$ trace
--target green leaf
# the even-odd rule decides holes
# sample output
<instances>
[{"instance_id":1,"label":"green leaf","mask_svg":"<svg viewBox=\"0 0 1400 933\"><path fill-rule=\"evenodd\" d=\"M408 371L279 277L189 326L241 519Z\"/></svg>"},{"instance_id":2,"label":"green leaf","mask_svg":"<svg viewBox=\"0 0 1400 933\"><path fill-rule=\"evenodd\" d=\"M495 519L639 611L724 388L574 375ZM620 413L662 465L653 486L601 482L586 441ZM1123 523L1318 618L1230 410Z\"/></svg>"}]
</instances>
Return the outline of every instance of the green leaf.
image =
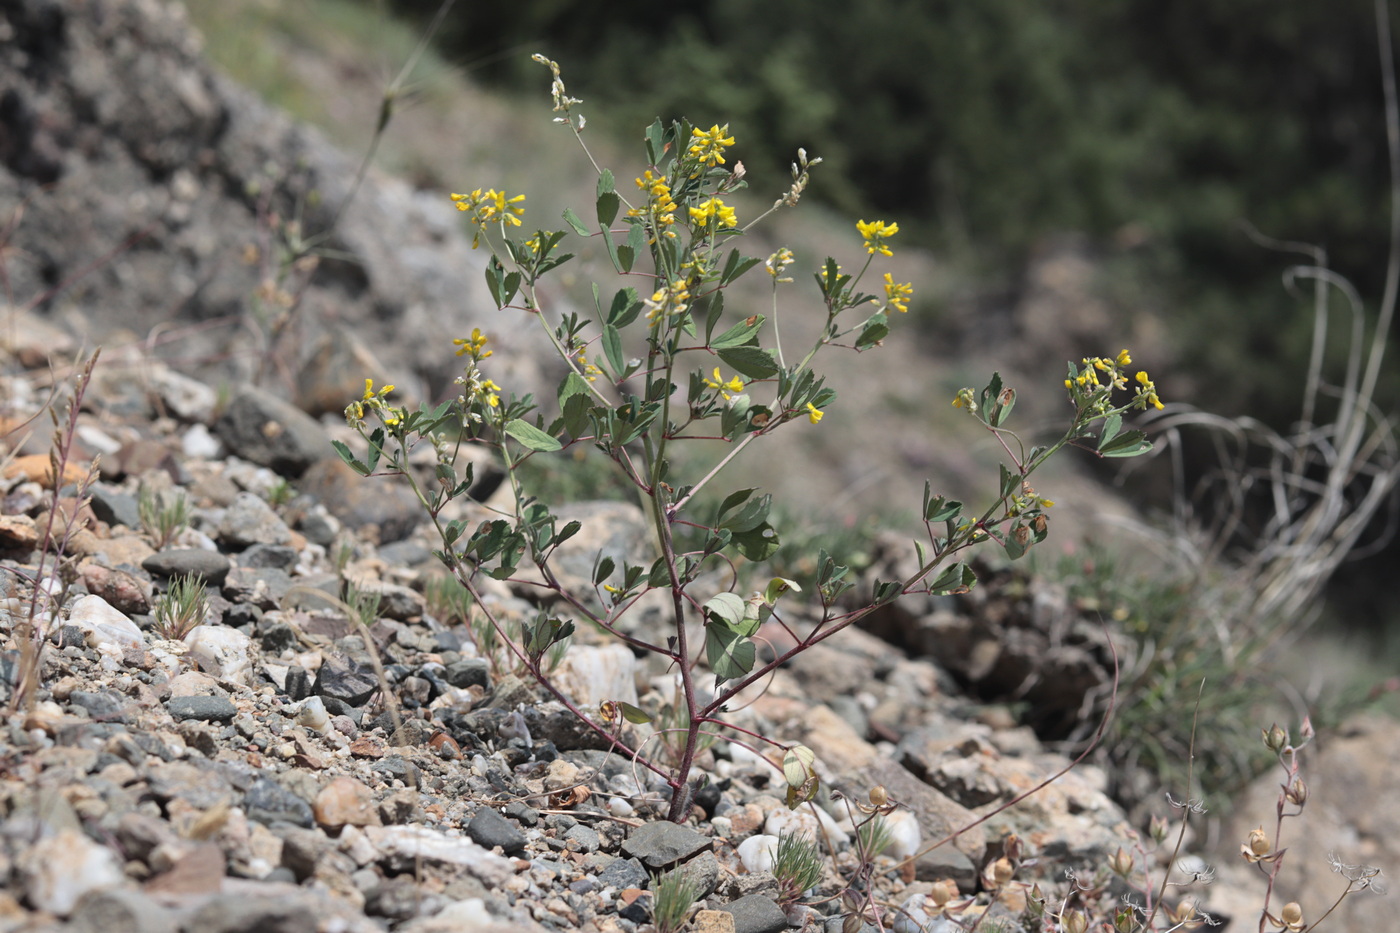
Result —
<instances>
[{"instance_id":1,"label":"green leaf","mask_svg":"<svg viewBox=\"0 0 1400 933\"><path fill-rule=\"evenodd\" d=\"M625 364L622 351L621 336L618 327L611 323L605 323L602 330L602 343L605 355L616 377L621 378Z\"/></svg>"},{"instance_id":2,"label":"green leaf","mask_svg":"<svg viewBox=\"0 0 1400 933\"><path fill-rule=\"evenodd\" d=\"M727 258L720 280L721 287L727 285L761 262L761 259L753 257L742 257L738 250L731 250Z\"/></svg>"},{"instance_id":3,"label":"green leaf","mask_svg":"<svg viewBox=\"0 0 1400 933\"><path fill-rule=\"evenodd\" d=\"M597 181L596 190L597 196L601 196L615 191L615 178L613 172L609 169L603 169L600 173Z\"/></svg>"},{"instance_id":4,"label":"green leaf","mask_svg":"<svg viewBox=\"0 0 1400 933\"><path fill-rule=\"evenodd\" d=\"M562 444L555 438L520 418L516 418L505 425L505 433L529 449L537 451L556 451L562 449Z\"/></svg>"},{"instance_id":5,"label":"green leaf","mask_svg":"<svg viewBox=\"0 0 1400 933\"><path fill-rule=\"evenodd\" d=\"M742 677L752 671L756 658L756 649L754 644L749 638L741 636L722 626L713 625L706 627L706 653L709 666L716 677L718 683Z\"/></svg>"},{"instance_id":6,"label":"green leaf","mask_svg":"<svg viewBox=\"0 0 1400 933\"><path fill-rule=\"evenodd\" d=\"M735 491L726 497L721 504L718 513L720 520L730 511L748 500L757 489L756 487L752 487Z\"/></svg>"},{"instance_id":7,"label":"green leaf","mask_svg":"<svg viewBox=\"0 0 1400 933\"><path fill-rule=\"evenodd\" d=\"M558 395L564 430L573 438L578 438L585 433L589 425L589 411L592 399L587 381L576 372L570 371L561 384Z\"/></svg>"},{"instance_id":8,"label":"green leaf","mask_svg":"<svg viewBox=\"0 0 1400 933\"><path fill-rule=\"evenodd\" d=\"M976 573L964 563L960 562L945 569L929 587L930 592L934 595L954 595L966 592L976 583Z\"/></svg>"},{"instance_id":9,"label":"green leaf","mask_svg":"<svg viewBox=\"0 0 1400 933\"><path fill-rule=\"evenodd\" d=\"M766 494L757 498L744 498L742 507L725 509L722 505L721 517L717 526L739 533L751 530L766 520L771 510L772 494ZM731 495L726 501L733 499L735 495ZM744 490L745 493L750 493L754 490Z\"/></svg>"},{"instance_id":10,"label":"green leaf","mask_svg":"<svg viewBox=\"0 0 1400 933\"><path fill-rule=\"evenodd\" d=\"M775 529L765 521L764 523L748 531L733 533L732 542L743 556L753 561L763 561L768 559L779 549L781 542Z\"/></svg>"},{"instance_id":11,"label":"green leaf","mask_svg":"<svg viewBox=\"0 0 1400 933\"><path fill-rule=\"evenodd\" d=\"M616 701L617 706L626 720L634 724L647 724L653 721L651 716L636 706L623 701Z\"/></svg>"},{"instance_id":12,"label":"green leaf","mask_svg":"<svg viewBox=\"0 0 1400 933\"><path fill-rule=\"evenodd\" d=\"M955 519L960 513L963 505L960 501L947 499L941 495L929 501L925 508L925 520L931 522L942 522Z\"/></svg>"},{"instance_id":13,"label":"green leaf","mask_svg":"<svg viewBox=\"0 0 1400 933\"><path fill-rule=\"evenodd\" d=\"M813 799L820 789L820 780L815 770L815 754L807 746L795 745L785 753L783 763L784 778L787 784L786 799L787 806L792 809Z\"/></svg>"},{"instance_id":14,"label":"green leaf","mask_svg":"<svg viewBox=\"0 0 1400 933\"><path fill-rule=\"evenodd\" d=\"M751 379L764 379L769 378L779 372L780 368L769 352L758 347L744 346L722 349L717 351L721 360L734 370Z\"/></svg>"},{"instance_id":15,"label":"green leaf","mask_svg":"<svg viewBox=\"0 0 1400 933\"><path fill-rule=\"evenodd\" d=\"M886 314L880 312L867 319L855 344L857 349L866 349L875 345L886 337L889 333Z\"/></svg>"},{"instance_id":16,"label":"green leaf","mask_svg":"<svg viewBox=\"0 0 1400 933\"><path fill-rule=\"evenodd\" d=\"M331 443L343 461L360 475L365 476L372 472L368 465L355 458L347 445L338 440L333 440Z\"/></svg>"},{"instance_id":17,"label":"green leaf","mask_svg":"<svg viewBox=\"0 0 1400 933\"><path fill-rule=\"evenodd\" d=\"M618 291L614 296L606 317L606 323L619 328L625 327L634 321L640 312L643 304L635 289L631 287L627 287Z\"/></svg>"},{"instance_id":18,"label":"green leaf","mask_svg":"<svg viewBox=\"0 0 1400 933\"><path fill-rule=\"evenodd\" d=\"M611 576L615 569L615 561L610 557L602 556L594 570L593 577L593 582L595 586L599 586Z\"/></svg>"},{"instance_id":19,"label":"green leaf","mask_svg":"<svg viewBox=\"0 0 1400 933\"><path fill-rule=\"evenodd\" d=\"M1099 453L1105 457L1123 458L1138 456L1151 450L1153 446L1144 433L1136 430L1130 430L1116 437L1107 444L1100 448Z\"/></svg>"},{"instance_id":20,"label":"green leaf","mask_svg":"<svg viewBox=\"0 0 1400 933\"><path fill-rule=\"evenodd\" d=\"M782 594L790 590L795 593L803 592L800 586L797 582L786 578L776 577L770 580L764 591L763 598L769 605L773 605Z\"/></svg>"},{"instance_id":21,"label":"green leaf","mask_svg":"<svg viewBox=\"0 0 1400 933\"><path fill-rule=\"evenodd\" d=\"M703 606L703 610L707 620L712 620L721 624L730 629L738 629L743 621L745 616L746 605L743 599L734 593L722 592L707 600Z\"/></svg>"},{"instance_id":22,"label":"green leaf","mask_svg":"<svg viewBox=\"0 0 1400 933\"><path fill-rule=\"evenodd\" d=\"M666 149L664 138L664 126L659 116L647 128L645 137L648 160L651 165L659 165L664 157Z\"/></svg>"},{"instance_id":23,"label":"green leaf","mask_svg":"<svg viewBox=\"0 0 1400 933\"><path fill-rule=\"evenodd\" d=\"M1010 415L1015 405L1016 398L1014 389L1006 388L998 395L989 419L990 424L995 427L1003 424Z\"/></svg>"},{"instance_id":24,"label":"green leaf","mask_svg":"<svg viewBox=\"0 0 1400 933\"><path fill-rule=\"evenodd\" d=\"M766 320L762 315L756 315L735 325L717 337L713 338L708 345L716 350L735 348L750 344Z\"/></svg>"},{"instance_id":25,"label":"green leaf","mask_svg":"<svg viewBox=\"0 0 1400 933\"><path fill-rule=\"evenodd\" d=\"M581 236L591 236L591 231L583 225L581 220L572 208L566 208L563 213L563 218L576 233Z\"/></svg>"},{"instance_id":26,"label":"green leaf","mask_svg":"<svg viewBox=\"0 0 1400 933\"><path fill-rule=\"evenodd\" d=\"M1102 426L1098 448L1100 451L1121 431L1122 419L1121 414L1115 412L1110 414L1105 418Z\"/></svg>"}]
</instances>

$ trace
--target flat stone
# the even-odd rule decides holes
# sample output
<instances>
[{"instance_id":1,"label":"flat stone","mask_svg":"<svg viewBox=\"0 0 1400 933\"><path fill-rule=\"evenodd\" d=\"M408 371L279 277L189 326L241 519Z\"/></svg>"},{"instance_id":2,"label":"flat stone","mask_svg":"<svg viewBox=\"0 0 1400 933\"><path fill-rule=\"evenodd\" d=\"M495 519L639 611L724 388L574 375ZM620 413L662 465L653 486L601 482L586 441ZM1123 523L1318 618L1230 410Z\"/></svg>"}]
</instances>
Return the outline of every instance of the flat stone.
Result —
<instances>
[{"instance_id":1,"label":"flat stone","mask_svg":"<svg viewBox=\"0 0 1400 933\"><path fill-rule=\"evenodd\" d=\"M286 477L298 477L316 462L335 455L328 436L317 421L295 406L270 392L246 385L230 402L215 426L216 433L229 449L245 460L270 468Z\"/></svg>"},{"instance_id":2,"label":"flat stone","mask_svg":"<svg viewBox=\"0 0 1400 933\"><path fill-rule=\"evenodd\" d=\"M733 915L735 933L779 933L787 928L787 915L774 900L762 895L754 894L740 898L720 909Z\"/></svg>"},{"instance_id":3,"label":"flat stone","mask_svg":"<svg viewBox=\"0 0 1400 933\"><path fill-rule=\"evenodd\" d=\"M177 548L160 551L141 561L142 568L153 574L164 577L193 576L212 586L221 586L232 567L230 559L218 552L197 548Z\"/></svg>"},{"instance_id":4,"label":"flat stone","mask_svg":"<svg viewBox=\"0 0 1400 933\"><path fill-rule=\"evenodd\" d=\"M527 840L519 827L513 822L503 817L491 807L482 807L471 820L466 828L468 836L476 843L488 849L498 846L507 854L523 854Z\"/></svg>"},{"instance_id":5,"label":"flat stone","mask_svg":"<svg viewBox=\"0 0 1400 933\"><path fill-rule=\"evenodd\" d=\"M284 822L303 827L311 827L314 823L314 814L311 805L305 800L273 779L263 775L254 778L244 794L243 807L249 819L268 825L279 822Z\"/></svg>"},{"instance_id":6,"label":"flat stone","mask_svg":"<svg viewBox=\"0 0 1400 933\"><path fill-rule=\"evenodd\" d=\"M80 831L65 828L54 835L38 841L18 863L22 866L23 887L29 902L37 908L63 917L71 913L81 898L90 892L118 886L125 881L120 861L112 851L90 839Z\"/></svg>"},{"instance_id":7,"label":"flat stone","mask_svg":"<svg viewBox=\"0 0 1400 933\"><path fill-rule=\"evenodd\" d=\"M140 530L139 510L137 498L113 486L103 483L96 483L89 490L91 508L98 519L110 525L121 525L134 530Z\"/></svg>"},{"instance_id":8,"label":"flat stone","mask_svg":"<svg viewBox=\"0 0 1400 933\"><path fill-rule=\"evenodd\" d=\"M598 885L615 887L620 890L635 887L640 887L648 883L649 875L646 869L637 858L615 858L597 876Z\"/></svg>"},{"instance_id":9,"label":"flat stone","mask_svg":"<svg viewBox=\"0 0 1400 933\"><path fill-rule=\"evenodd\" d=\"M636 829L621 846L624 855L636 858L652 871L662 871L710 849L713 841L690 828L665 821L643 825Z\"/></svg>"},{"instance_id":10,"label":"flat stone","mask_svg":"<svg viewBox=\"0 0 1400 933\"><path fill-rule=\"evenodd\" d=\"M98 889L88 893L79 900L69 920L68 930L74 933L174 933L177 929L176 915L140 890L125 888Z\"/></svg>"},{"instance_id":11,"label":"flat stone","mask_svg":"<svg viewBox=\"0 0 1400 933\"><path fill-rule=\"evenodd\" d=\"M226 510L219 526L219 539L235 549L242 549L256 544L285 545L291 541L291 531L282 519L262 498L251 492L244 492L238 494Z\"/></svg>"},{"instance_id":12,"label":"flat stone","mask_svg":"<svg viewBox=\"0 0 1400 933\"><path fill-rule=\"evenodd\" d=\"M223 697L205 696L176 696L170 698L166 704L167 711L178 721L192 720L208 722L231 722L238 710L229 699Z\"/></svg>"}]
</instances>

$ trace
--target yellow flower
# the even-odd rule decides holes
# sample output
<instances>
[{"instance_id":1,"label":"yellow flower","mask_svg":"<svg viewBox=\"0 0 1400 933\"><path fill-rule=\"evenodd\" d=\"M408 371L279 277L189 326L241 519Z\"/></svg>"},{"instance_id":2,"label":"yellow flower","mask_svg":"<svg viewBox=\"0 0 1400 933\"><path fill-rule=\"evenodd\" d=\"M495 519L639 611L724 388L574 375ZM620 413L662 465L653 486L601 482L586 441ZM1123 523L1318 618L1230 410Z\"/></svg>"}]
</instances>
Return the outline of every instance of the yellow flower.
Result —
<instances>
[{"instance_id":1,"label":"yellow flower","mask_svg":"<svg viewBox=\"0 0 1400 933\"><path fill-rule=\"evenodd\" d=\"M884 287L888 305L903 313L908 311L908 301L912 296L913 288L911 283L894 283L890 273L884 273L885 283Z\"/></svg>"},{"instance_id":2,"label":"yellow flower","mask_svg":"<svg viewBox=\"0 0 1400 933\"><path fill-rule=\"evenodd\" d=\"M884 256L892 256L892 253L884 241L898 233L899 228L897 223L887 224L883 221L867 222L861 219L857 224L858 231L865 241L864 245L870 254L878 253Z\"/></svg>"},{"instance_id":3,"label":"yellow flower","mask_svg":"<svg viewBox=\"0 0 1400 933\"><path fill-rule=\"evenodd\" d=\"M1134 379L1140 384L1133 402L1144 410L1149 403L1157 410L1162 410L1164 406L1157 394L1155 385L1145 371L1139 371Z\"/></svg>"},{"instance_id":4,"label":"yellow flower","mask_svg":"<svg viewBox=\"0 0 1400 933\"><path fill-rule=\"evenodd\" d=\"M692 130L692 143L688 151L690 156L710 166L722 165L726 163L723 153L724 149L733 145L735 141L733 137L725 137L729 130L728 123L722 126L715 124L708 131L703 131L697 127Z\"/></svg>"},{"instance_id":5,"label":"yellow flower","mask_svg":"<svg viewBox=\"0 0 1400 933\"><path fill-rule=\"evenodd\" d=\"M1116 361L1119 366L1126 366L1131 364L1132 360L1128 350L1124 349L1116 356Z\"/></svg>"},{"instance_id":6,"label":"yellow flower","mask_svg":"<svg viewBox=\"0 0 1400 933\"><path fill-rule=\"evenodd\" d=\"M824 416L824 412L816 407L810 402L806 405L809 421L814 425L818 424Z\"/></svg>"},{"instance_id":7,"label":"yellow flower","mask_svg":"<svg viewBox=\"0 0 1400 933\"><path fill-rule=\"evenodd\" d=\"M720 391L726 401L733 399L731 393L741 393L745 385L737 375L727 382L722 381L721 370L717 367L713 371L714 380L704 379L705 384L709 387Z\"/></svg>"},{"instance_id":8,"label":"yellow flower","mask_svg":"<svg viewBox=\"0 0 1400 933\"><path fill-rule=\"evenodd\" d=\"M372 379L366 377L365 384L365 391L361 401L381 400L389 393L393 391L395 387L392 385L385 385L378 390L374 390Z\"/></svg>"},{"instance_id":9,"label":"yellow flower","mask_svg":"<svg viewBox=\"0 0 1400 933\"><path fill-rule=\"evenodd\" d=\"M481 360L493 355L493 351L484 349L488 339L478 328L474 328L470 338L455 338L452 342L457 346L456 355L461 356L470 354L474 360Z\"/></svg>"},{"instance_id":10,"label":"yellow flower","mask_svg":"<svg viewBox=\"0 0 1400 933\"><path fill-rule=\"evenodd\" d=\"M659 289L643 303L648 308L647 319L654 327L666 314L681 314L687 309L690 296L686 280L679 279Z\"/></svg>"},{"instance_id":11,"label":"yellow flower","mask_svg":"<svg viewBox=\"0 0 1400 933\"><path fill-rule=\"evenodd\" d=\"M795 261L795 256L791 250L785 247L774 253L766 260L765 265L770 275L778 282L792 282L791 277L782 277L787 267Z\"/></svg>"},{"instance_id":12,"label":"yellow flower","mask_svg":"<svg viewBox=\"0 0 1400 933\"><path fill-rule=\"evenodd\" d=\"M737 227L737 219L734 209L727 206L718 198L712 198L690 208L689 212L692 222L696 225L702 227L709 227L711 223L717 221L720 226L729 227Z\"/></svg>"}]
</instances>

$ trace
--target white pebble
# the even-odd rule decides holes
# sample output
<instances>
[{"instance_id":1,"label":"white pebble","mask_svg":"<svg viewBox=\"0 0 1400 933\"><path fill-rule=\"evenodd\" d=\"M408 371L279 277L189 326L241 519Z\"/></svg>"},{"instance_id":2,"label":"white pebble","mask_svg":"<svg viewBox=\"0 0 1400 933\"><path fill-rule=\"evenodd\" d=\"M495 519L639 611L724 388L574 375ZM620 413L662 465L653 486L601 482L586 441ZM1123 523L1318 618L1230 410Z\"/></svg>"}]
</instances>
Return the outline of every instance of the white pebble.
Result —
<instances>
[{"instance_id":1,"label":"white pebble","mask_svg":"<svg viewBox=\"0 0 1400 933\"><path fill-rule=\"evenodd\" d=\"M737 846L736 851L747 872L769 871L772 867L780 840L776 835L758 834L747 838Z\"/></svg>"}]
</instances>

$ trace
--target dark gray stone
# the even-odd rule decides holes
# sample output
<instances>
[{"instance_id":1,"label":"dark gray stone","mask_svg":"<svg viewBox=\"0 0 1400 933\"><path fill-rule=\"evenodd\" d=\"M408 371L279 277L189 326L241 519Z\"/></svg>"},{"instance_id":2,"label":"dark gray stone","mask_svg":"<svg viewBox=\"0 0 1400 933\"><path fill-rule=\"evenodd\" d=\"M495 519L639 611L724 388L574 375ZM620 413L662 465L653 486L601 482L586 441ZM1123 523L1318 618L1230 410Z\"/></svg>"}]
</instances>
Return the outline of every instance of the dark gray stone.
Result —
<instances>
[{"instance_id":1,"label":"dark gray stone","mask_svg":"<svg viewBox=\"0 0 1400 933\"><path fill-rule=\"evenodd\" d=\"M490 665L485 659L475 658L465 658L448 665L445 670L445 678L450 685L460 688L464 688L474 685L485 687L489 686L489 673Z\"/></svg>"},{"instance_id":2,"label":"dark gray stone","mask_svg":"<svg viewBox=\"0 0 1400 933\"><path fill-rule=\"evenodd\" d=\"M179 548L161 551L145 559L142 563L142 568L155 575L166 577L193 575L212 587L222 585L232 566L228 558L216 552L195 548Z\"/></svg>"},{"instance_id":3,"label":"dark gray stone","mask_svg":"<svg viewBox=\"0 0 1400 933\"><path fill-rule=\"evenodd\" d=\"M787 928L787 915L774 900L762 895L752 894L741 898L719 909L730 913L734 916L735 933L779 933Z\"/></svg>"},{"instance_id":4,"label":"dark gray stone","mask_svg":"<svg viewBox=\"0 0 1400 933\"><path fill-rule=\"evenodd\" d=\"M140 530L138 501L136 497L104 483L96 483L89 489L90 505L94 514L99 520L111 525L121 525L134 530Z\"/></svg>"},{"instance_id":5,"label":"dark gray stone","mask_svg":"<svg viewBox=\"0 0 1400 933\"><path fill-rule=\"evenodd\" d=\"M713 841L690 828L665 821L643 825L636 829L621 846L624 855L638 859L648 868L654 871L662 871L711 848Z\"/></svg>"},{"instance_id":6,"label":"dark gray stone","mask_svg":"<svg viewBox=\"0 0 1400 933\"><path fill-rule=\"evenodd\" d=\"M147 770L146 782L152 796L163 804L175 799L182 800L202 811L218 805L233 802L236 794L231 784L212 762L194 757L183 760L154 764Z\"/></svg>"},{"instance_id":7,"label":"dark gray stone","mask_svg":"<svg viewBox=\"0 0 1400 933\"><path fill-rule=\"evenodd\" d=\"M280 606L294 582L286 571L273 568L257 568L235 567L228 574L223 584L222 593L231 603L252 603L264 611L270 611Z\"/></svg>"},{"instance_id":8,"label":"dark gray stone","mask_svg":"<svg viewBox=\"0 0 1400 933\"><path fill-rule=\"evenodd\" d=\"M271 778L259 774L252 782L244 794L243 805L247 817L267 825L283 822L308 828L314 824L314 814L310 804Z\"/></svg>"},{"instance_id":9,"label":"dark gray stone","mask_svg":"<svg viewBox=\"0 0 1400 933\"><path fill-rule=\"evenodd\" d=\"M328 655L319 669L313 690L315 694L338 699L352 706L362 706L379 687L379 682L372 666L365 664L358 664L340 655Z\"/></svg>"},{"instance_id":10,"label":"dark gray stone","mask_svg":"<svg viewBox=\"0 0 1400 933\"><path fill-rule=\"evenodd\" d=\"M293 478L301 476L313 464L334 455L328 435L317 421L289 402L270 392L246 385L231 401L215 425L216 432L231 451L241 458L272 469L282 475Z\"/></svg>"},{"instance_id":11,"label":"dark gray stone","mask_svg":"<svg viewBox=\"0 0 1400 933\"><path fill-rule=\"evenodd\" d=\"M260 544L275 545L285 545L292 539L290 530L277 513L259 496L250 492L243 492L238 494L225 511L219 526L219 537L222 542L238 550Z\"/></svg>"},{"instance_id":12,"label":"dark gray stone","mask_svg":"<svg viewBox=\"0 0 1400 933\"><path fill-rule=\"evenodd\" d=\"M600 839L598 833L590 827L580 824L569 829L563 834L563 838L566 843L573 843L570 847L586 853L596 852L600 845Z\"/></svg>"},{"instance_id":13,"label":"dark gray stone","mask_svg":"<svg viewBox=\"0 0 1400 933\"><path fill-rule=\"evenodd\" d=\"M85 708L89 717L106 721L124 721L130 704L128 700L112 690L99 689L94 691L76 690L70 695L70 702Z\"/></svg>"},{"instance_id":14,"label":"dark gray stone","mask_svg":"<svg viewBox=\"0 0 1400 933\"><path fill-rule=\"evenodd\" d=\"M479 845L489 849L498 846L507 854L514 855L524 854L526 840L524 834L515 823L503 817L491 807L484 807L479 810L466 827L468 836Z\"/></svg>"},{"instance_id":15,"label":"dark gray stone","mask_svg":"<svg viewBox=\"0 0 1400 933\"><path fill-rule=\"evenodd\" d=\"M613 887L620 891L630 888L641 888L651 877L638 859L613 859L606 868L598 872L598 883L606 887Z\"/></svg>"},{"instance_id":16,"label":"dark gray stone","mask_svg":"<svg viewBox=\"0 0 1400 933\"><path fill-rule=\"evenodd\" d=\"M182 697L171 697L166 704L167 711L178 721L193 720L208 722L231 722L237 712L235 705L226 697L202 696L186 696Z\"/></svg>"},{"instance_id":17,"label":"dark gray stone","mask_svg":"<svg viewBox=\"0 0 1400 933\"><path fill-rule=\"evenodd\" d=\"M295 548L283 544L265 543L255 543L240 554L238 560L239 566L251 568L272 568L290 571L297 562L298 554Z\"/></svg>"}]
</instances>

